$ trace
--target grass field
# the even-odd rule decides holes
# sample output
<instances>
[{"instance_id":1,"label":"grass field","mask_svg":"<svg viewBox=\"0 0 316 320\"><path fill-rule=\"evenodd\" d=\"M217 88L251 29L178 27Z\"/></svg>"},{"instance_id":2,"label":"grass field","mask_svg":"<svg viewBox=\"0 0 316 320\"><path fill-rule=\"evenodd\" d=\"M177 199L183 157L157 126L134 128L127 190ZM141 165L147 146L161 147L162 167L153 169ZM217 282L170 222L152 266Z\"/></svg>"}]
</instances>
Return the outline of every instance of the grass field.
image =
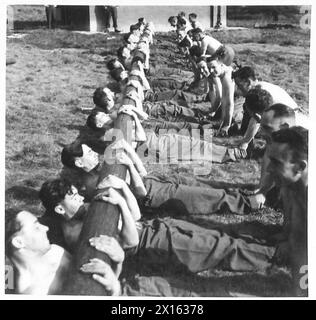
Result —
<instances>
[{"instance_id":1,"label":"grass field","mask_svg":"<svg viewBox=\"0 0 316 320\"><path fill-rule=\"evenodd\" d=\"M38 29L28 31L23 38L7 38L7 57L16 59L16 63L7 67L6 78L6 209L19 207L40 215L44 212L37 197L37 190L45 180L59 175L61 170L60 153L63 146L73 141L83 129L87 116L78 109L82 106L92 106L92 95L95 88L106 84L109 79L104 60L114 54L121 43L122 35L116 35L112 40L101 34L89 35L57 29L53 30ZM309 32L297 28L288 30L253 29L230 31L219 31L213 35L224 43L230 44L235 50L241 64L254 66L261 78L279 85L286 89L299 105L308 111L309 71L309 52L310 36ZM206 272L200 275L206 278L214 295L262 295L283 296L288 294L289 277L287 270L273 269L270 273L252 275L248 274L225 273L218 271L212 273ZM236 163L205 167L207 173L200 177L209 182L232 186L243 187L247 185L255 186L258 182L260 165L256 160L244 160ZM246 227L250 221L262 231L267 232L282 223L282 215L272 210L267 210L246 216L236 216L231 214L197 217L193 220L207 228L215 224L238 228ZM187 71L188 67L176 48L172 33L157 33L151 53L151 65L158 67L172 66ZM194 176L194 168L198 168L200 164L162 165L158 166L146 163L149 173L176 173ZM239 139L235 137L228 139L220 139L219 142L229 144ZM183 275L184 280L188 275Z\"/></svg>"}]
</instances>

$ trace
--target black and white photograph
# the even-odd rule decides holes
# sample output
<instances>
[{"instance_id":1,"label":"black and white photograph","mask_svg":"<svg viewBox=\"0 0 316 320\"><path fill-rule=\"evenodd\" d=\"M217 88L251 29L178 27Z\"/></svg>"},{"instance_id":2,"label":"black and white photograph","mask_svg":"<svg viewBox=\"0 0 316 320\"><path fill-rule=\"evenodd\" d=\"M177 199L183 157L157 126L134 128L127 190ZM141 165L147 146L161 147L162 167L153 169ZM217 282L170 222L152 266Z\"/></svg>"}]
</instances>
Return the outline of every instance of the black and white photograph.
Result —
<instances>
[{"instance_id":1,"label":"black and white photograph","mask_svg":"<svg viewBox=\"0 0 316 320\"><path fill-rule=\"evenodd\" d=\"M310 116L311 5L282 5L243 5L206 1L202 4L172 3L124 4L112 2L108 5L84 3L34 3L6 4L5 95L4 105L5 113L5 217L4 226L5 296L14 299L18 295L28 297L63 296L184 298L306 298L310 296L308 285L308 172Z\"/></svg>"}]
</instances>

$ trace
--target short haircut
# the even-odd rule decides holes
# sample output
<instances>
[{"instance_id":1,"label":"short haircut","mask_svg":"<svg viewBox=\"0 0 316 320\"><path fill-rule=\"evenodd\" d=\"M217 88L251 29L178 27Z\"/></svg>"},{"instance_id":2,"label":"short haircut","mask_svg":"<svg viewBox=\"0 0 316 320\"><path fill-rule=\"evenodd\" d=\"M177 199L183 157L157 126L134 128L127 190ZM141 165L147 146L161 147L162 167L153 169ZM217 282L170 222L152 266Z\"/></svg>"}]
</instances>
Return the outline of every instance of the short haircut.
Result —
<instances>
[{"instance_id":1,"label":"short haircut","mask_svg":"<svg viewBox=\"0 0 316 320\"><path fill-rule=\"evenodd\" d=\"M255 80L257 79L255 73L254 69L248 66L244 66L246 67L242 67L235 72L234 71L232 76L234 80L235 79L237 78L245 81L250 79L254 81Z\"/></svg>"},{"instance_id":2,"label":"short haircut","mask_svg":"<svg viewBox=\"0 0 316 320\"><path fill-rule=\"evenodd\" d=\"M196 19L197 18L197 14L195 13L190 13L189 15L189 19L191 16L191 18L195 18Z\"/></svg>"},{"instance_id":3,"label":"short haircut","mask_svg":"<svg viewBox=\"0 0 316 320\"><path fill-rule=\"evenodd\" d=\"M181 17L178 17L178 25L184 26L185 24L186 26L186 20Z\"/></svg>"},{"instance_id":4,"label":"short haircut","mask_svg":"<svg viewBox=\"0 0 316 320\"><path fill-rule=\"evenodd\" d=\"M186 15L184 11L180 11L182 12L179 12L178 16L181 17L185 17L185 15Z\"/></svg>"},{"instance_id":5,"label":"short haircut","mask_svg":"<svg viewBox=\"0 0 316 320\"><path fill-rule=\"evenodd\" d=\"M143 52L137 49L134 51L133 58L131 63L132 65L136 62L137 63L138 61L144 64L146 60L146 54Z\"/></svg>"},{"instance_id":6,"label":"short haircut","mask_svg":"<svg viewBox=\"0 0 316 320\"><path fill-rule=\"evenodd\" d=\"M109 60L106 65L108 70L111 71L115 69L114 64L119 60L116 58L112 58L114 59Z\"/></svg>"},{"instance_id":7,"label":"short haircut","mask_svg":"<svg viewBox=\"0 0 316 320\"><path fill-rule=\"evenodd\" d=\"M110 72L111 77L116 81L119 82L121 79L121 74L124 70L121 68L117 68L119 69L115 69Z\"/></svg>"},{"instance_id":8,"label":"short haircut","mask_svg":"<svg viewBox=\"0 0 316 320\"><path fill-rule=\"evenodd\" d=\"M177 17L175 16L171 16L168 18L168 22L171 23L172 21L177 19Z\"/></svg>"},{"instance_id":9,"label":"short haircut","mask_svg":"<svg viewBox=\"0 0 316 320\"><path fill-rule=\"evenodd\" d=\"M196 45L192 46L189 50L190 55L193 57L201 57L202 53L201 47L200 47Z\"/></svg>"},{"instance_id":10,"label":"short haircut","mask_svg":"<svg viewBox=\"0 0 316 320\"><path fill-rule=\"evenodd\" d=\"M142 17L138 19L138 23L140 24L144 24L145 19L146 18Z\"/></svg>"},{"instance_id":11,"label":"short haircut","mask_svg":"<svg viewBox=\"0 0 316 320\"><path fill-rule=\"evenodd\" d=\"M248 109L254 113L261 115L262 115L265 110L266 109L270 107L273 101L272 98L271 94L269 92L258 87L255 88L250 90L249 91L245 99L245 102Z\"/></svg>"},{"instance_id":12,"label":"short haircut","mask_svg":"<svg viewBox=\"0 0 316 320\"><path fill-rule=\"evenodd\" d=\"M185 48L186 47L190 47L191 43L190 38L189 40L187 36L185 36L179 43L179 47Z\"/></svg>"},{"instance_id":13,"label":"short haircut","mask_svg":"<svg viewBox=\"0 0 316 320\"><path fill-rule=\"evenodd\" d=\"M87 119L86 124L89 128L95 131L100 131L104 130L102 128L98 128L96 124L96 117L98 114L99 113L104 112L102 111L97 109L93 109L89 115Z\"/></svg>"},{"instance_id":14,"label":"short haircut","mask_svg":"<svg viewBox=\"0 0 316 320\"><path fill-rule=\"evenodd\" d=\"M300 126L292 126L294 127L279 130L279 131L272 133L272 141L278 143L284 143L288 145L291 151L292 155L292 162L295 162L308 159L308 130Z\"/></svg>"},{"instance_id":15,"label":"short haircut","mask_svg":"<svg viewBox=\"0 0 316 320\"><path fill-rule=\"evenodd\" d=\"M93 101L96 106L103 109L108 112L107 103L105 99L106 97L106 93L104 91L104 87L98 87L94 92L93 97Z\"/></svg>"},{"instance_id":16,"label":"short haircut","mask_svg":"<svg viewBox=\"0 0 316 320\"><path fill-rule=\"evenodd\" d=\"M135 24L132 24L130 27L130 32L132 32L136 30L139 30L139 25Z\"/></svg>"},{"instance_id":17,"label":"short haircut","mask_svg":"<svg viewBox=\"0 0 316 320\"><path fill-rule=\"evenodd\" d=\"M82 157L83 155L82 143L78 141L77 141L65 146L62 151L61 156L61 160L64 166L71 168L76 168L75 162L77 157Z\"/></svg>"},{"instance_id":18,"label":"short haircut","mask_svg":"<svg viewBox=\"0 0 316 320\"><path fill-rule=\"evenodd\" d=\"M5 251L6 255L10 258L12 256L13 252L13 248L11 242L11 241L14 235L22 229L22 225L20 221L18 219L18 214L22 211L13 209L9 209L5 211Z\"/></svg>"},{"instance_id":19,"label":"short haircut","mask_svg":"<svg viewBox=\"0 0 316 320\"><path fill-rule=\"evenodd\" d=\"M200 28L194 28L192 31L193 34L202 33L203 33L202 29Z\"/></svg>"},{"instance_id":20,"label":"short haircut","mask_svg":"<svg viewBox=\"0 0 316 320\"><path fill-rule=\"evenodd\" d=\"M71 189L72 184L68 179L62 178L59 178L55 179L50 179L43 183L39 192L39 197L43 205L47 211L47 213L54 213L55 211L55 207L59 204L64 200L66 195Z\"/></svg>"},{"instance_id":21,"label":"short haircut","mask_svg":"<svg viewBox=\"0 0 316 320\"><path fill-rule=\"evenodd\" d=\"M267 110L266 108L265 112L272 111L274 112L274 114L273 118L279 118L283 117L290 118L294 118L295 116L295 111L291 108L284 104L279 103L271 105Z\"/></svg>"},{"instance_id":22,"label":"short haircut","mask_svg":"<svg viewBox=\"0 0 316 320\"><path fill-rule=\"evenodd\" d=\"M123 52L125 47L124 46L120 46L122 47L119 47L117 51L117 55L119 58L123 58ZM129 34L125 40L127 43L128 41L128 40Z\"/></svg>"}]
</instances>

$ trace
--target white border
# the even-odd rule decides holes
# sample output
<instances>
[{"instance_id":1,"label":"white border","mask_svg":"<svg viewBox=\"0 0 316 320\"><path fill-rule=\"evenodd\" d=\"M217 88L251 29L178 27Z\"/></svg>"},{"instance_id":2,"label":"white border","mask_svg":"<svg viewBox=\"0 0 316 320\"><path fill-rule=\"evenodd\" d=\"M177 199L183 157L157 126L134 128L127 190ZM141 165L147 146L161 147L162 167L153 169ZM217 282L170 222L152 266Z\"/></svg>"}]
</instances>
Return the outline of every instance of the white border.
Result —
<instances>
[{"instance_id":1,"label":"white border","mask_svg":"<svg viewBox=\"0 0 316 320\"><path fill-rule=\"evenodd\" d=\"M309 158L309 188L308 219L308 240L309 248L308 252L309 274L309 299L316 299L316 234L315 230L316 224L316 205L313 200L313 196L316 189L315 184L316 179L315 168L312 164L316 163L316 147L313 147L316 137L315 129L312 125L309 135L310 139ZM6 69L5 64L6 44L6 5L35 5L48 4L52 5L56 4L65 5L105 5L104 1L99 0L86 1L73 0L61 1L31 1L27 0L21 1L10 1L6 0L0 4L0 14L1 20L0 35L3 40L1 48L1 58L0 62L1 74L1 82L0 97L2 104L0 111L0 115L1 123L0 128L2 137L5 137L5 83ZM316 75L311 70L316 70L315 53L316 53L315 40L315 11L312 1L291 1L279 0L277 4L272 0L266 0L263 5L312 5L311 32L310 63L309 94L309 111L311 123L316 123L316 110L314 109L316 97L315 89ZM3 290L0 294L0 298L4 300L65 300L114 300L118 299L123 301L133 299L128 297L109 297L73 296L44 296L4 295L4 263L0 263L0 272L1 282ZM231 5L259 5L257 1L233 0L228 1L224 0L220 1L216 0L211 1L191 0L172 0L172 6L179 5ZM1 172L3 172L3 178L0 183L0 202L2 209L2 217L4 217L5 189L4 185L5 169L5 139L3 138L0 143L1 161ZM4 219L1 217L0 230L0 257L4 258ZM160 0L150 0L150 4L146 1L137 1L137 5L170 5L170 1ZM263 299L270 300L295 300L298 298L237 298L242 300L259 300ZM123 5L135 5L129 0L122 0L118 1L106 1L106 4ZM190 298L190 300L231 300L236 298L222 298ZM163 299L148 297L141 297L140 300L154 300L159 301ZM162 300L184 300L176 297L169 297Z\"/></svg>"}]
</instances>

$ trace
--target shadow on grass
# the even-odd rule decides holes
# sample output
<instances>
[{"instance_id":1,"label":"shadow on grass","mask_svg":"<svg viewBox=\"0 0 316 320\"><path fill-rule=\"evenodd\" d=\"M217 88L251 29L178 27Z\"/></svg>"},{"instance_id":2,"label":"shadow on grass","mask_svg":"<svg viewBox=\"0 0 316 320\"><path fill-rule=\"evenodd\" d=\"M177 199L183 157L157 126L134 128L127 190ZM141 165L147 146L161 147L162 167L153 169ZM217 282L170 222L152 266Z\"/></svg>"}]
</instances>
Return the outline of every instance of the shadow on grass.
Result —
<instances>
[{"instance_id":1,"label":"shadow on grass","mask_svg":"<svg viewBox=\"0 0 316 320\"><path fill-rule=\"evenodd\" d=\"M6 196L11 197L12 197L15 199L21 200L36 201L38 200L38 191L35 189L30 187L22 186L14 186L6 190Z\"/></svg>"}]
</instances>

